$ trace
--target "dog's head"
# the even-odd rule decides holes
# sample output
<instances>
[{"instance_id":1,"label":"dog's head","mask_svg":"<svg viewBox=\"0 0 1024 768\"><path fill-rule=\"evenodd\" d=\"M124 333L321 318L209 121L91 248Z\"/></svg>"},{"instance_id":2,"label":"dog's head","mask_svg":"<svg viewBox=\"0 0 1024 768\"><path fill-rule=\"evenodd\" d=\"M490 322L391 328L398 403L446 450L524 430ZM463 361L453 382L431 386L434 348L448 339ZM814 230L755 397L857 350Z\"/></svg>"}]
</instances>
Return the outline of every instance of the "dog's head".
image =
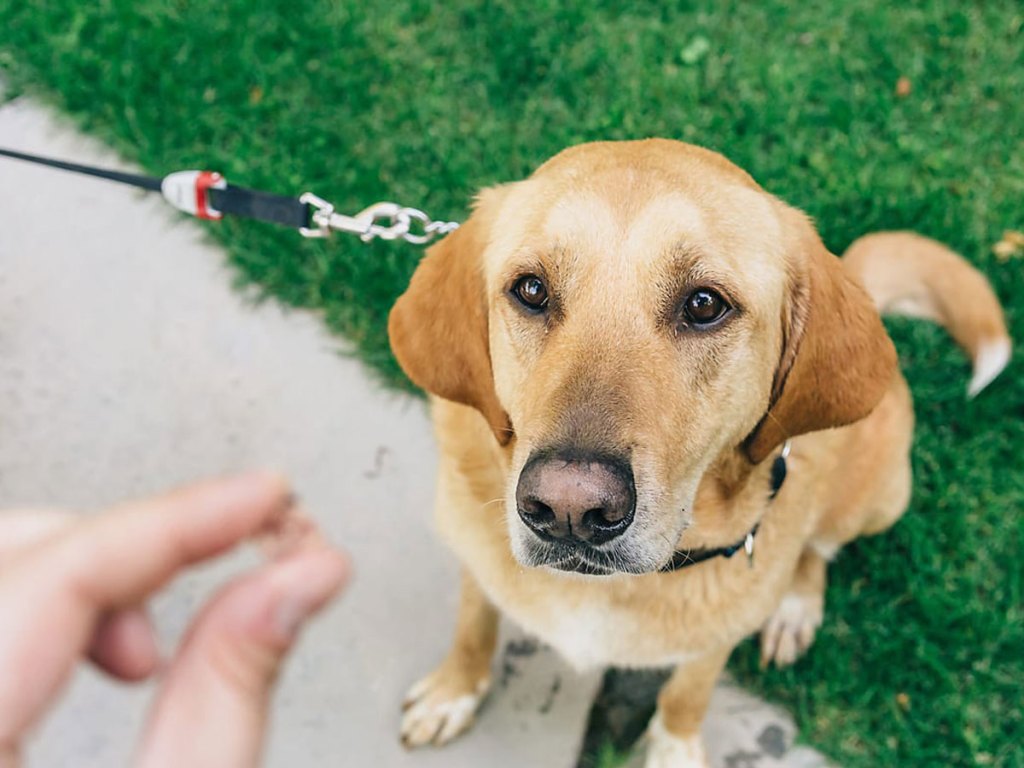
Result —
<instances>
[{"instance_id":1,"label":"dog's head","mask_svg":"<svg viewBox=\"0 0 1024 768\"><path fill-rule=\"evenodd\" d=\"M586 144L560 153L527 180L484 191L469 221L430 250L390 317L392 347L409 378L429 392L477 408L512 455L506 507L513 552L522 564L594 573L655 571L669 560L683 531L693 523L692 507L700 481L713 461L731 450L758 464L789 436L854 422L872 411L892 379L896 354L866 293L850 280L804 216L763 191L748 175L717 154L673 141Z\"/></svg>"}]
</instances>

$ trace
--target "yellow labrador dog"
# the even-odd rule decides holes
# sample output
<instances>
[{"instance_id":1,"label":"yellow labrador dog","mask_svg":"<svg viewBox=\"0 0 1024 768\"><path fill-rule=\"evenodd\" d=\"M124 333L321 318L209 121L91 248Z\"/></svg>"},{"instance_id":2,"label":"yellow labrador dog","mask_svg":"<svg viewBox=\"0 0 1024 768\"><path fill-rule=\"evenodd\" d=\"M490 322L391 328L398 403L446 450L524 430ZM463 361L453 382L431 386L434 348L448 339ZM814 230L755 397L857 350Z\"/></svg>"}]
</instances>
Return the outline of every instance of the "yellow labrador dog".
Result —
<instances>
[{"instance_id":1,"label":"yellow labrador dog","mask_svg":"<svg viewBox=\"0 0 1024 768\"><path fill-rule=\"evenodd\" d=\"M705 765L699 731L712 688L735 645L760 630L763 661L787 664L808 647L822 619L826 564L847 541L891 527L908 505L913 405L878 310L929 317L943 323L975 361L972 395L993 379L1010 358L1010 344L999 303L982 275L940 244L909 233L879 233L856 242L842 261L828 253L807 217L761 189L750 176L714 152L669 140L579 145L554 157L527 180L484 191L469 222L429 251L389 318L392 349L410 379L431 393L440 454L436 512L441 534L463 565L462 595L454 643L442 665L410 690L401 729L406 745L443 744L467 728L489 686L499 613L504 613L578 665L675 666L649 730L648 767Z\"/></svg>"}]
</instances>

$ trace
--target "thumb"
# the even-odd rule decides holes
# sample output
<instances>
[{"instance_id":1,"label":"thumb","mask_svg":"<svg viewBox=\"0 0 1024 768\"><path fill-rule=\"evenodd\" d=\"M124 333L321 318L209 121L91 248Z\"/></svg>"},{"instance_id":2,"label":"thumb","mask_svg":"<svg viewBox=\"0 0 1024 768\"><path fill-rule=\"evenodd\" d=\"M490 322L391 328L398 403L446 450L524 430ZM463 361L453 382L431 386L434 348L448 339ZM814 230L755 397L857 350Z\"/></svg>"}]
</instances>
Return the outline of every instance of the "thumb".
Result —
<instances>
[{"instance_id":1,"label":"thumb","mask_svg":"<svg viewBox=\"0 0 1024 768\"><path fill-rule=\"evenodd\" d=\"M167 673L142 740L136 764L148 768L188 765L197 768L259 765L270 695L276 675L303 622L322 608L340 589L349 574L348 562L338 551L319 545L268 564L228 585L212 600L193 623Z\"/></svg>"}]
</instances>

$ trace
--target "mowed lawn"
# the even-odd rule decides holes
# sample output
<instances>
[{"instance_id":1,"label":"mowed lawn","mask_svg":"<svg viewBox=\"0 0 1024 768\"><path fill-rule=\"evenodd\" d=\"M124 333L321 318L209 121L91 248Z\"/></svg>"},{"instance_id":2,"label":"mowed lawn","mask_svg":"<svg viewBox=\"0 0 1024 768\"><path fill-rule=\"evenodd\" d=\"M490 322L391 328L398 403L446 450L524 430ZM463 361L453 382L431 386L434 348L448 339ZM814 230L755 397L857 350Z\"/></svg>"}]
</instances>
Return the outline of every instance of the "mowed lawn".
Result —
<instances>
[{"instance_id":1,"label":"mowed lawn","mask_svg":"<svg viewBox=\"0 0 1024 768\"><path fill-rule=\"evenodd\" d=\"M0 3L0 69L10 92L40 95L154 174L198 166L221 170L235 183L289 194L312 190L351 213L382 198L422 207L436 217L461 218L478 187L522 177L560 148L588 140L667 136L722 150L771 191L815 216L827 244L838 253L861 232L910 227L948 243L989 275L1005 305L1013 336L1024 339L1024 254L994 256L992 247L1007 229L1024 229L1024 6L1015 1L928 0L912 4L826 0L817 3L651 2L526 3L209 0L41 0ZM811 654L789 671L759 672L752 642L739 649L731 666L745 683L793 709L805 739L846 766L1024 766L1024 632L1022 544L1024 485L1024 354L976 401L964 400L969 365L944 332L922 322L890 322L916 401L915 488L911 510L892 532L848 547L831 570L826 621ZM384 318L422 253L414 245L364 244L352 237L309 243L290 231L234 220L209 230L227 246L242 278L288 304L316 309L388 385L405 386L388 351Z\"/></svg>"}]
</instances>

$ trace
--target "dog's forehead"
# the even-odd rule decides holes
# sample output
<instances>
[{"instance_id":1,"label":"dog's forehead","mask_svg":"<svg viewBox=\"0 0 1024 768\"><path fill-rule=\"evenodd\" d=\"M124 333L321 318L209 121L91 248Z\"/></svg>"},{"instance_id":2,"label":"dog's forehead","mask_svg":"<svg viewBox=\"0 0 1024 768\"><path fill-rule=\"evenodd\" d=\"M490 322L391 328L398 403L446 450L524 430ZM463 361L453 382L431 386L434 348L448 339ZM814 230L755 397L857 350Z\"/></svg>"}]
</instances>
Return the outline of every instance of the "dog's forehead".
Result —
<instances>
[{"instance_id":1,"label":"dog's forehead","mask_svg":"<svg viewBox=\"0 0 1024 768\"><path fill-rule=\"evenodd\" d=\"M553 243L565 248L587 253L605 253L627 258L635 264L656 258L668 242L679 241L703 242L708 236L707 215L687 195L670 191L659 195L635 195L611 194L588 190L565 195L556 200L547 212L539 232L541 241Z\"/></svg>"},{"instance_id":2,"label":"dog's forehead","mask_svg":"<svg viewBox=\"0 0 1024 768\"><path fill-rule=\"evenodd\" d=\"M533 178L520 184L504 200L486 257L488 275L500 276L508 260L518 255L541 255L552 260L570 259L577 268L611 270L643 281L651 269L660 269L674 252L685 250L699 255L708 267L733 273L743 282L773 280L782 272L781 225L772 198L756 187L716 173L687 176L648 169L619 168L565 179Z\"/></svg>"}]
</instances>

